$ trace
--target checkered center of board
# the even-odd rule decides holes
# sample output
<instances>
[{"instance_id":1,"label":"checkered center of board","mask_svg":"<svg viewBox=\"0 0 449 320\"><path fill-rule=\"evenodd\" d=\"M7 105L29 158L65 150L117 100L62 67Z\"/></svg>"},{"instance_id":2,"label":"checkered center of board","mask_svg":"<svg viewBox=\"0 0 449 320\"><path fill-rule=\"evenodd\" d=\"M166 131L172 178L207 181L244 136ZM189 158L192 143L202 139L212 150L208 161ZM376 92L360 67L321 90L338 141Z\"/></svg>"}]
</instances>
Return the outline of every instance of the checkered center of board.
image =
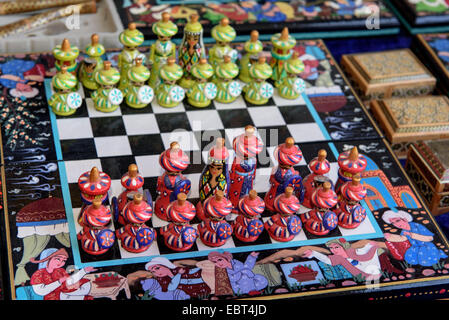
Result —
<instances>
[{"instance_id":1,"label":"checkered center of board","mask_svg":"<svg viewBox=\"0 0 449 320\"><path fill-rule=\"evenodd\" d=\"M182 149L189 155L191 164L183 173L193 184L187 199L196 205L199 199L198 186L201 173L207 162L208 151L214 144L216 138L223 137L230 152L229 164L233 159L232 140L244 131L244 127L249 124L254 125L257 129L257 135L264 141L264 149L257 159L257 168L254 188L262 198L269 189L269 178L273 168L277 163L273 155L274 149L288 137L292 136L302 150L304 158L296 168L304 178L310 172L307 163L315 157L319 149L326 149L332 169L328 176L336 183L338 166L334 155L321 130L302 97L292 101L275 95L265 106L252 106L241 97L231 104L220 104L214 101L208 108L200 109L192 107L186 101L173 108L163 108L154 101L148 107L139 110L130 108L124 104L114 112L104 113L97 111L88 91L78 91L84 99L83 104L74 115L67 117L52 115L53 128L57 131L61 148L59 156L66 181L62 181L63 187L68 186L69 202L73 212L66 214L75 227L70 229L71 233L77 233L82 229L77 221L82 205L77 181L80 175L95 166L110 176L112 180L109 198L119 195L123 190L120 179L131 163L136 163L145 180L144 188L150 191L154 202L157 196L156 189L157 178L164 173L158 161L161 152L169 148L171 141L178 141ZM91 256L83 252L79 243L73 249L79 253L80 263L99 263L112 260L120 264L139 262L154 256L164 255L168 258L187 258L206 254L217 249L204 245L199 238L190 250L180 253L174 252L165 245L159 229L168 223L154 215L147 225L154 228L158 232L158 236L149 249L141 253L131 253L123 249L118 239L113 246L106 254L99 256ZM375 234L374 219L366 219L359 227L351 230L338 227L325 237L318 237L309 233L304 229L289 243L281 243L271 239L265 229L254 243L242 243L234 235L220 248L233 252L282 248L303 245L312 241L323 243L331 237L352 236L363 238L372 238ZM197 217L190 223L195 229L201 221ZM262 220L266 221L272 213L266 211L262 216ZM115 222L109 228L114 231L122 226ZM237 215L229 215L229 221L234 220ZM309 210L303 207L301 213Z\"/></svg>"}]
</instances>

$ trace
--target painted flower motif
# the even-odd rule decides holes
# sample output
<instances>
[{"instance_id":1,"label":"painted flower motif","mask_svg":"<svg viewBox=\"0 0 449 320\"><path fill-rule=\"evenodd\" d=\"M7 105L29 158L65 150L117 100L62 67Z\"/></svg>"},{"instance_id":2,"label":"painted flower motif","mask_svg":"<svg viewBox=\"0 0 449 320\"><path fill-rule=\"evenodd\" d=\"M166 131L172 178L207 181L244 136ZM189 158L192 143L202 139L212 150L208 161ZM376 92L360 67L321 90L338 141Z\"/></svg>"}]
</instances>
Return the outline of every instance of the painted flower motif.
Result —
<instances>
[{"instance_id":1,"label":"painted flower motif","mask_svg":"<svg viewBox=\"0 0 449 320\"><path fill-rule=\"evenodd\" d=\"M82 97L76 92L71 92L67 97L67 103L70 109L76 109L80 107L82 103Z\"/></svg>"},{"instance_id":2,"label":"painted flower motif","mask_svg":"<svg viewBox=\"0 0 449 320\"><path fill-rule=\"evenodd\" d=\"M325 221L325 228L329 230L333 230L336 227L338 223L338 219L335 213L333 212L329 212L329 214L325 218L324 223Z\"/></svg>"},{"instance_id":3,"label":"painted flower motif","mask_svg":"<svg viewBox=\"0 0 449 320\"><path fill-rule=\"evenodd\" d=\"M232 97L236 97L240 95L242 91L242 88L239 82L235 81L231 81L228 87L228 91L229 93Z\"/></svg>"},{"instance_id":4,"label":"painted flower motif","mask_svg":"<svg viewBox=\"0 0 449 320\"><path fill-rule=\"evenodd\" d=\"M104 249L111 248L115 241L115 233L110 230L106 229L101 231L100 232L97 237L98 242L101 248Z\"/></svg>"},{"instance_id":5,"label":"painted flower motif","mask_svg":"<svg viewBox=\"0 0 449 320\"><path fill-rule=\"evenodd\" d=\"M252 236L257 236L261 234L264 228L263 223L259 220L252 220L248 225L248 233Z\"/></svg>"},{"instance_id":6,"label":"painted flower motif","mask_svg":"<svg viewBox=\"0 0 449 320\"><path fill-rule=\"evenodd\" d=\"M268 83L265 83L261 86L259 94L265 99L268 99L272 97L274 92L274 89L272 85Z\"/></svg>"},{"instance_id":7,"label":"painted flower motif","mask_svg":"<svg viewBox=\"0 0 449 320\"><path fill-rule=\"evenodd\" d=\"M154 91L150 86L144 85L146 86L142 86L138 91L138 98L141 103L147 104L151 102L153 100L154 96Z\"/></svg>"},{"instance_id":8,"label":"painted flower motif","mask_svg":"<svg viewBox=\"0 0 449 320\"><path fill-rule=\"evenodd\" d=\"M184 89L181 87L179 86L175 86L171 88L169 92L170 96L171 99L176 102L180 102L184 99L185 93Z\"/></svg>"},{"instance_id":9,"label":"painted flower motif","mask_svg":"<svg viewBox=\"0 0 449 320\"><path fill-rule=\"evenodd\" d=\"M302 228L302 224L300 220L297 216L293 216L289 218L288 224L288 228L289 232L295 235L299 233L300 232Z\"/></svg>"},{"instance_id":10,"label":"painted flower motif","mask_svg":"<svg viewBox=\"0 0 449 320\"><path fill-rule=\"evenodd\" d=\"M194 228L190 227L186 227L182 232L182 237L184 242L188 244L190 244L194 243L197 237L197 232Z\"/></svg>"},{"instance_id":11,"label":"painted flower motif","mask_svg":"<svg viewBox=\"0 0 449 320\"><path fill-rule=\"evenodd\" d=\"M217 88L215 84L213 83L207 83L205 87L204 88L204 92L207 99L213 99L216 97L217 93Z\"/></svg>"},{"instance_id":12,"label":"painted flower motif","mask_svg":"<svg viewBox=\"0 0 449 320\"><path fill-rule=\"evenodd\" d=\"M304 92L306 88L306 85L304 80L300 78L297 78L294 83L293 87L294 91L300 94Z\"/></svg>"},{"instance_id":13,"label":"painted flower motif","mask_svg":"<svg viewBox=\"0 0 449 320\"><path fill-rule=\"evenodd\" d=\"M122 103L123 99L123 94L120 89L114 88L109 92L108 97L109 102L114 105L118 105Z\"/></svg>"}]
</instances>

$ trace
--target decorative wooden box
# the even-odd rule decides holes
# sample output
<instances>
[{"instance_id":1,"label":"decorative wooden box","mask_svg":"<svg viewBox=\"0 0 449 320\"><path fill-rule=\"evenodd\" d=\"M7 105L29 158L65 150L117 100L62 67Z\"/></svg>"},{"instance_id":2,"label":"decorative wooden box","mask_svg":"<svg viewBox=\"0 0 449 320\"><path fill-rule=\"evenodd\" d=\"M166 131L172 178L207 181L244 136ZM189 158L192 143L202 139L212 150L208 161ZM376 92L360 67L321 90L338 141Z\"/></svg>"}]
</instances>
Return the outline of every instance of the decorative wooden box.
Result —
<instances>
[{"instance_id":1,"label":"decorative wooden box","mask_svg":"<svg viewBox=\"0 0 449 320\"><path fill-rule=\"evenodd\" d=\"M409 49L400 49L373 53L351 54L342 56L341 65L344 70L347 74L354 88L358 93L360 97L366 104L370 101L376 99L382 99L394 97L404 97L426 95L430 93L434 90L436 83L436 79Z\"/></svg>"},{"instance_id":2,"label":"decorative wooden box","mask_svg":"<svg viewBox=\"0 0 449 320\"><path fill-rule=\"evenodd\" d=\"M422 96L418 97L394 98L379 100L374 100L370 102L371 110L384 132L387 139L391 144L394 151L399 158L405 158L410 144L415 141L436 139L449 138L449 99L444 96Z\"/></svg>"},{"instance_id":3,"label":"decorative wooden box","mask_svg":"<svg viewBox=\"0 0 449 320\"><path fill-rule=\"evenodd\" d=\"M449 212L449 139L443 140L429 140L416 142L411 144L409 150L406 163L406 170L409 175L421 193L427 204L432 214L436 215Z\"/></svg>"}]
</instances>

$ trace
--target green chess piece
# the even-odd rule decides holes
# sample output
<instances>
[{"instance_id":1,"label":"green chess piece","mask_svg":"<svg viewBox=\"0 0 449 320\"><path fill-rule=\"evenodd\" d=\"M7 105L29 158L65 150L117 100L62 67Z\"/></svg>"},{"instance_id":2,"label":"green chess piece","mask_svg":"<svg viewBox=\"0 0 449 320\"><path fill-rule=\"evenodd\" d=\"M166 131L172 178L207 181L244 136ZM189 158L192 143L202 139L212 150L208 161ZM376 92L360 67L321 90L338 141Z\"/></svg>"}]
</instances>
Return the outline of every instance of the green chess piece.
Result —
<instances>
[{"instance_id":1,"label":"green chess piece","mask_svg":"<svg viewBox=\"0 0 449 320\"><path fill-rule=\"evenodd\" d=\"M131 68L133 63L136 58L141 57L144 62L145 60L145 56L137 50L137 47L141 45L144 41L144 37L142 33L137 29L135 23L130 23L127 29L120 33L119 40L124 47L122 51L118 57L118 67L120 71L120 78L119 89L124 90L127 86L128 82L128 78L127 76L129 68Z\"/></svg>"},{"instance_id":2,"label":"green chess piece","mask_svg":"<svg viewBox=\"0 0 449 320\"><path fill-rule=\"evenodd\" d=\"M53 54L56 60L55 65L57 71L61 71L61 68L63 65L67 67L67 71L71 73L76 76L77 61L76 60L79 54L79 49L75 46L71 46L68 39L63 39L62 45L57 45L53 50Z\"/></svg>"},{"instance_id":3,"label":"green chess piece","mask_svg":"<svg viewBox=\"0 0 449 320\"><path fill-rule=\"evenodd\" d=\"M184 98L185 93L184 89L175 84L181 78L183 74L183 70L179 65L175 64L176 60L173 56L167 59L167 63L161 68L159 76L162 81L156 88L156 95L158 104L163 107L169 108L176 107Z\"/></svg>"},{"instance_id":4,"label":"green chess piece","mask_svg":"<svg viewBox=\"0 0 449 320\"><path fill-rule=\"evenodd\" d=\"M215 69L219 63L223 62L223 57L228 54L233 62L237 59L237 51L228 44L235 39L236 35L236 31L233 27L229 25L229 18L224 18L220 20L220 24L212 28L211 33L212 37L216 40L216 44L210 49L209 54L209 62Z\"/></svg>"},{"instance_id":5,"label":"green chess piece","mask_svg":"<svg viewBox=\"0 0 449 320\"><path fill-rule=\"evenodd\" d=\"M240 70L239 79L245 83L249 83L251 79L249 75L249 69L253 63L257 61L259 53L263 50L263 44L259 39L258 41L259 33L257 30L253 30L250 35L250 39L244 43L244 48L246 52L240 61Z\"/></svg>"},{"instance_id":6,"label":"green chess piece","mask_svg":"<svg viewBox=\"0 0 449 320\"><path fill-rule=\"evenodd\" d=\"M87 46L85 50L88 58L84 59L81 65L79 75L80 80L84 87L91 90L95 90L98 89L98 85L94 78L95 72L103 68L103 61L101 57L105 54L105 49L103 45L99 44L99 37L96 33L91 36L91 44Z\"/></svg>"},{"instance_id":7,"label":"green chess piece","mask_svg":"<svg viewBox=\"0 0 449 320\"><path fill-rule=\"evenodd\" d=\"M170 15L167 11L162 14L162 19L156 23L152 27L152 31L157 35L158 39L151 46L148 62L151 67L151 74L149 84L154 89L160 81L159 76L159 71L166 62L168 57L176 57L176 45L170 40L177 33L178 29L176 25L170 20Z\"/></svg>"},{"instance_id":8,"label":"green chess piece","mask_svg":"<svg viewBox=\"0 0 449 320\"><path fill-rule=\"evenodd\" d=\"M282 79L280 84L278 87L278 91L280 96L286 99L295 99L299 97L301 93L305 91L305 82L297 76L304 71L304 64L299 57L297 52L294 52L291 58L285 62L284 66L287 76Z\"/></svg>"},{"instance_id":9,"label":"green chess piece","mask_svg":"<svg viewBox=\"0 0 449 320\"><path fill-rule=\"evenodd\" d=\"M103 65L103 69L96 72L94 76L99 86L99 88L92 93L91 97L94 102L95 107L98 111L105 112L112 112L116 110L122 102L123 98L123 94L120 89L115 88L115 86L120 80L120 75L119 71L115 68L111 67L111 61L104 61Z\"/></svg>"},{"instance_id":10,"label":"green chess piece","mask_svg":"<svg viewBox=\"0 0 449 320\"><path fill-rule=\"evenodd\" d=\"M270 62L273 72L271 79L275 81L275 86L277 87L280 85L283 78L286 77L286 73L283 66L284 66L285 61L291 58L293 48L296 44L296 40L290 35L287 27L285 27L281 33L278 33L272 36L271 40L273 47L271 52L272 58Z\"/></svg>"},{"instance_id":11,"label":"green chess piece","mask_svg":"<svg viewBox=\"0 0 449 320\"><path fill-rule=\"evenodd\" d=\"M216 78L213 80L217 87L217 95L215 101L222 103L230 103L236 100L237 97L240 96L242 90L241 86L239 82L232 80L237 76L239 72L239 68L236 64L232 62L230 56L226 55L224 57L224 61L216 67L215 72Z\"/></svg>"},{"instance_id":12,"label":"green chess piece","mask_svg":"<svg viewBox=\"0 0 449 320\"><path fill-rule=\"evenodd\" d=\"M211 100L215 98L217 92L217 88L215 84L211 82L208 82L208 79L212 77L214 73L213 67L209 64L205 58L201 58L199 63L192 67L191 72L195 80L195 84L188 90L186 94L190 105L200 108L203 108L209 106L211 102Z\"/></svg>"},{"instance_id":13,"label":"green chess piece","mask_svg":"<svg viewBox=\"0 0 449 320\"><path fill-rule=\"evenodd\" d=\"M49 105L51 106L54 113L61 116L68 116L74 114L79 106L81 106L82 101L81 97L77 92L73 92L73 90L77 85L77 80L75 76L69 72L67 66L63 65L60 70L52 79L52 86L55 91L49 100Z\"/></svg>"},{"instance_id":14,"label":"green chess piece","mask_svg":"<svg viewBox=\"0 0 449 320\"><path fill-rule=\"evenodd\" d=\"M250 67L249 72L251 79L250 83L243 88L245 100L252 104L257 105L261 105L266 104L273 94L273 86L269 83L265 81L272 76L273 71L271 67L266 63L266 57L259 57L258 61Z\"/></svg>"},{"instance_id":15,"label":"green chess piece","mask_svg":"<svg viewBox=\"0 0 449 320\"><path fill-rule=\"evenodd\" d=\"M152 100L154 95L153 89L144 83L150 78L150 73L149 69L142 64L142 58L136 58L134 66L129 69L128 73L128 77L129 83L127 88L122 92L125 97L125 101L128 106L132 108L139 109L146 107Z\"/></svg>"}]
</instances>

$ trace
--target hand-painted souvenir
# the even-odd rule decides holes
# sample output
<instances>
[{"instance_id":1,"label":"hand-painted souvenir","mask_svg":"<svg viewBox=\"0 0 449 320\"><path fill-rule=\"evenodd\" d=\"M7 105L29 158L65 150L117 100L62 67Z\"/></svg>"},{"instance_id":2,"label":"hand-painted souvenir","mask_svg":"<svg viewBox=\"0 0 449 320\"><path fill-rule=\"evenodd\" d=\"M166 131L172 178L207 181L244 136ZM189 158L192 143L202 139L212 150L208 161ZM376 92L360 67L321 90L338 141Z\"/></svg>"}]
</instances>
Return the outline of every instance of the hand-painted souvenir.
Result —
<instances>
[{"instance_id":1,"label":"hand-painted souvenir","mask_svg":"<svg viewBox=\"0 0 449 320\"><path fill-rule=\"evenodd\" d=\"M129 69L128 74L128 78L129 82L123 93L125 97L125 101L128 106L132 108L139 109L146 107L154 98L154 92L152 88L144 83L149 79L150 75L150 71L142 63L142 58L136 58L134 66Z\"/></svg>"},{"instance_id":2,"label":"hand-painted souvenir","mask_svg":"<svg viewBox=\"0 0 449 320\"><path fill-rule=\"evenodd\" d=\"M176 81L182 77L183 72L180 66L175 63L175 58L171 57L167 59L167 64L163 65L160 71L159 75L162 81L156 88L156 95L158 104L164 107L170 108L175 107L184 99L185 93L184 89L176 84Z\"/></svg>"},{"instance_id":3,"label":"hand-painted souvenir","mask_svg":"<svg viewBox=\"0 0 449 320\"><path fill-rule=\"evenodd\" d=\"M175 251L185 251L190 249L194 244L198 236L198 231L188 223L195 217L196 213L195 206L187 200L187 195L184 193L179 193L176 200L169 204L166 211L168 220L171 222L160 229L161 234L164 238L165 245L169 248Z\"/></svg>"},{"instance_id":4,"label":"hand-painted souvenir","mask_svg":"<svg viewBox=\"0 0 449 320\"><path fill-rule=\"evenodd\" d=\"M293 138L290 137L286 139L285 143L279 145L274 151L274 155L279 164L279 165L273 168L270 178L270 189L266 194L264 200L267 209L273 212L275 211L274 204L275 198L279 195L285 192L287 187L293 187L296 194L301 195L300 202L303 197L304 191L301 175L292 167L298 164L303 158L302 153L298 146L296 146Z\"/></svg>"},{"instance_id":5,"label":"hand-painted souvenir","mask_svg":"<svg viewBox=\"0 0 449 320\"><path fill-rule=\"evenodd\" d=\"M259 54L263 49L263 44L259 39L258 41L259 33L257 30L252 30L249 40L245 42L244 47L246 53L245 53L240 61L240 70L239 79L247 84L252 80L249 74L249 70L252 65L257 62Z\"/></svg>"},{"instance_id":6,"label":"hand-painted souvenir","mask_svg":"<svg viewBox=\"0 0 449 320\"><path fill-rule=\"evenodd\" d=\"M79 49L75 46L71 46L68 39L64 39L61 45L57 45L53 50L53 54L56 60L55 65L57 71L60 71L62 66L67 66L67 71L71 73L76 76L77 61L76 60L79 54Z\"/></svg>"},{"instance_id":7,"label":"hand-painted souvenir","mask_svg":"<svg viewBox=\"0 0 449 320\"><path fill-rule=\"evenodd\" d=\"M108 251L113 245L115 241L115 236L114 232L106 227L111 221L112 217L111 211L103 205L101 199L94 199L92 204L88 205L81 215L82 229L77 236L81 243L81 248L87 253L93 255L101 255Z\"/></svg>"},{"instance_id":8,"label":"hand-painted souvenir","mask_svg":"<svg viewBox=\"0 0 449 320\"><path fill-rule=\"evenodd\" d=\"M336 193L340 196L340 189L342 185L346 182L351 181L353 176L357 174L361 174L366 169L367 165L367 159L361 154L359 154L357 147L353 147L352 149L341 153L338 158L338 163L339 167L338 174L338 179L335 188Z\"/></svg>"},{"instance_id":9,"label":"hand-painted souvenir","mask_svg":"<svg viewBox=\"0 0 449 320\"><path fill-rule=\"evenodd\" d=\"M284 69L287 75L281 79L278 86L278 91L280 96L286 99L295 99L299 97L301 93L305 92L305 81L297 76L304 71L304 63L300 59L297 52L294 52L291 58L286 61L284 65Z\"/></svg>"},{"instance_id":10,"label":"hand-painted souvenir","mask_svg":"<svg viewBox=\"0 0 449 320\"><path fill-rule=\"evenodd\" d=\"M327 234L333 230L338 226L338 218L336 214L332 209L338 204L338 198L335 192L333 191L329 182L325 182L323 185L315 190L311 197L314 207L312 210L301 215L301 219L306 230L312 234L321 236Z\"/></svg>"},{"instance_id":11,"label":"hand-painted souvenir","mask_svg":"<svg viewBox=\"0 0 449 320\"><path fill-rule=\"evenodd\" d=\"M80 190L83 203L88 205L92 204L93 200L98 199L102 201L102 203L106 204L109 190L111 185L111 179L106 173L99 171L97 167L93 167L90 171L85 172L79 177L78 182L78 186Z\"/></svg>"},{"instance_id":12,"label":"hand-painted souvenir","mask_svg":"<svg viewBox=\"0 0 449 320\"><path fill-rule=\"evenodd\" d=\"M123 209L128 202L133 199L134 195L138 192L138 190L142 188L144 183L144 179L142 175L138 172L138 168L136 164L131 164L128 168L128 172L123 175L120 181L125 190L119 195L118 200L118 211L121 213ZM126 224L120 214L118 220L120 224Z\"/></svg>"},{"instance_id":13,"label":"hand-painted souvenir","mask_svg":"<svg viewBox=\"0 0 449 320\"><path fill-rule=\"evenodd\" d=\"M325 175L330 171L330 162L326 159L327 155L326 150L322 149L318 151L318 156L313 159L309 162L308 166L311 171L311 173L304 178L303 183L305 190L304 201L303 199L302 205L308 208L312 208L311 196L316 189L321 186L326 180L332 184L332 180Z\"/></svg>"},{"instance_id":14,"label":"hand-painted souvenir","mask_svg":"<svg viewBox=\"0 0 449 320\"><path fill-rule=\"evenodd\" d=\"M301 232L302 228L301 219L295 214L300 208L300 203L298 199L294 194L294 189L291 187L287 187L284 193L277 196L274 202L274 211L277 213L269 218L264 224L264 226L273 240L283 242L291 241L295 236Z\"/></svg>"},{"instance_id":15,"label":"hand-painted souvenir","mask_svg":"<svg viewBox=\"0 0 449 320\"><path fill-rule=\"evenodd\" d=\"M166 64L167 58L172 57L176 57L176 45L170 39L178 32L178 28L170 19L170 14L167 12L162 12L162 19L156 23L153 24L152 29L153 33L157 35L158 39L151 46L148 62L151 67L151 74L150 79L148 84L155 89L160 82L159 77L159 72L162 66Z\"/></svg>"},{"instance_id":16,"label":"hand-painted souvenir","mask_svg":"<svg viewBox=\"0 0 449 320\"><path fill-rule=\"evenodd\" d=\"M208 246L217 247L224 245L231 236L233 231L232 226L224 220L232 211L232 204L224 195L223 191L219 190L215 193L215 196L209 197L204 203L204 210L206 218L198 227L199 234L202 242Z\"/></svg>"},{"instance_id":17,"label":"hand-painted souvenir","mask_svg":"<svg viewBox=\"0 0 449 320\"><path fill-rule=\"evenodd\" d=\"M192 183L182 175L181 172L186 169L189 164L189 158L180 148L179 144L176 142L172 142L169 149L165 150L159 157L159 163L165 171L163 175L158 178L157 183L157 190L158 196L155 202L155 214L161 219L168 220L166 212L167 207L172 201L176 200L177 195L182 192L188 194Z\"/></svg>"},{"instance_id":18,"label":"hand-painted souvenir","mask_svg":"<svg viewBox=\"0 0 449 320\"><path fill-rule=\"evenodd\" d=\"M237 206L238 210L238 215L232 224L236 238L244 242L252 242L256 241L264 229L264 224L260 217L265 209L265 205L263 199L258 196L256 190L251 190L249 193L240 199Z\"/></svg>"},{"instance_id":19,"label":"hand-painted souvenir","mask_svg":"<svg viewBox=\"0 0 449 320\"><path fill-rule=\"evenodd\" d=\"M60 70L52 79L52 86L55 91L49 100L48 104L52 107L52 111L56 114L62 116L68 116L74 114L79 107L81 106L82 102L82 98L79 93L73 91L77 84L77 79L73 74L68 72L66 66L62 66Z\"/></svg>"},{"instance_id":20,"label":"hand-painted souvenir","mask_svg":"<svg viewBox=\"0 0 449 320\"><path fill-rule=\"evenodd\" d=\"M255 129L252 125L245 126L245 132L233 139L233 148L235 152L235 156L230 171L230 178L229 197L234 207L237 207L240 198L247 194L253 188L256 171L256 156L263 150L263 143L255 134Z\"/></svg>"},{"instance_id":21,"label":"hand-painted souvenir","mask_svg":"<svg viewBox=\"0 0 449 320\"><path fill-rule=\"evenodd\" d=\"M287 75L284 65L287 60L291 58L292 54L292 49L296 44L296 40L291 36L289 34L288 28L285 26L281 33L275 33L271 38L271 42L273 46L271 53L272 57L270 61L270 65L273 69L273 72L270 78L275 81L275 86L278 87L281 85L282 81Z\"/></svg>"},{"instance_id":22,"label":"hand-painted souvenir","mask_svg":"<svg viewBox=\"0 0 449 320\"><path fill-rule=\"evenodd\" d=\"M250 83L246 85L243 89L244 93L245 93L244 98L250 103L255 105L259 105L266 104L273 95L274 89L272 85L266 81L272 74L272 69L266 62L265 57L259 57L258 62L251 66L249 72L251 79Z\"/></svg>"},{"instance_id":23,"label":"hand-painted souvenir","mask_svg":"<svg viewBox=\"0 0 449 320\"><path fill-rule=\"evenodd\" d=\"M180 66L182 67L183 73L182 79L179 81L179 85L184 88L188 88L192 86L194 82L191 75L191 69L194 65L198 63L200 59L206 57L206 53L205 48L203 42L203 28L201 24L198 20L199 16L196 14L192 14L190 19L187 23L184 28L184 33L183 38L178 50L178 57Z\"/></svg>"},{"instance_id":24,"label":"hand-painted souvenir","mask_svg":"<svg viewBox=\"0 0 449 320\"><path fill-rule=\"evenodd\" d=\"M237 51L231 48L229 44L231 42L235 39L236 35L236 31L233 27L229 25L229 19L225 18L221 19L220 24L211 29L211 36L215 39L216 43L209 51L208 55L210 62L213 66L215 68L222 62L225 55L230 55L232 62L236 61L237 57Z\"/></svg>"},{"instance_id":25,"label":"hand-painted souvenir","mask_svg":"<svg viewBox=\"0 0 449 320\"><path fill-rule=\"evenodd\" d=\"M225 145L225 140L222 138L217 138L215 146L210 149L208 156L208 164L200 175L199 184L199 200L196 207L198 217L203 220L206 218L203 209L203 205L204 201L219 191L223 192L225 197L228 198L229 178L228 166L227 161L229 157L229 153Z\"/></svg>"},{"instance_id":26,"label":"hand-painted souvenir","mask_svg":"<svg viewBox=\"0 0 449 320\"><path fill-rule=\"evenodd\" d=\"M367 191L361 182L361 178L359 174L353 176L352 180L345 183L341 188L341 198L339 202L339 206L336 212L338 218L338 222L339 226L348 229L352 229L357 227L365 220L366 216L366 211L360 203L366 196Z\"/></svg>"},{"instance_id":27,"label":"hand-painted souvenir","mask_svg":"<svg viewBox=\"0 0 449 320\"><path fill-rule=\"evenodd\" d=\"M105 60L103 69L96 72L94 76L96 81L99 85L99 88L91 94L91 97L94 102L95 109L102 112L113 112L119 107L123 100L123 94L121 90L114 86L120 81L120 75L119 71L115 68L111 67L111 62Z\"/></svg>"},{"instance_id":28,"label":"hand-painted souvenir","mask_svg":"<svg viewBox=\"0 0 449 320\"><path fill-rule=\"evenodd\" d=\"M213 67L209 64L205 58L201 58L198 64L194 65L191 69L191 73L195 81L193 86L187 90L186 94L190 105L201 108L209 106L211 102L211 100L215 98L217 93L217 89L216 85L212 82L208 82L208 79L212 77L214 73Z\"/></svg>"},{"instance_id":29,"label":"hand-painted souvenir","mask_svg":"<svg viewBox=\"0 0 449 320\"><path fill-rule=\"evenodd\" d=\"M98 89L98 84L95 79L94 75L96 71L103 69L103 61L101 57L105 54L105 49L103 45L99 43L99 37L96 33L91 36L91 44L87 46L85 50L87 55L87 56L83 61L80 67L79 77L81 82L85 88L92 90Z\"/></svg>"},{"instance_id":30,"label":"hand-painted souvenir","mask_svg":"<svg viewBox=\"0 0 449 320\"><path fill-rule=\"evenodd\" d=\"M136 58L141 57L144 62L146 57L136 48L143 43L144 39L143 35L136 27L136 23L129 23L128 28L119 34L119 40L124 47L118 58L118 67L120 71L120 80L119 89L123 90L127 87L128 83L128 70L132 67L133 63Z\"/></svg>"},{"instance_id":31,"label":"hand-painted souvenir","mask_svg":"<svg viewBox=\"0 0 449 320\"><path fill-rule=\"evenodd\" d=\"M221 103L230 103L236 100L236 98L242 93L242 88L239 82L233 79L237 76L239 72L239 68L236 64L232 62L230 56L225 55L223 60L215 69L215 78L213 81L217 87L217 94L214 100Z\"/></svg>"},{"instance_id":32,"label":"hand-painted souvenir","mask_svg":"<svg viewBox=\"0 0 449 320\"><path fill-rule=\"evenodd\" d=\"M121 240L122 247L126 250L133 253L139 253L148 249L156 238L156 231L155 231L144 224L151 219L153 211L151 206L143 199L143 195L139 193L135 193L132 201L128 202L122 211L121 215L126 223L126 225L117 230L116 233L117 238Z\"/></svg>"}]
</instances>

